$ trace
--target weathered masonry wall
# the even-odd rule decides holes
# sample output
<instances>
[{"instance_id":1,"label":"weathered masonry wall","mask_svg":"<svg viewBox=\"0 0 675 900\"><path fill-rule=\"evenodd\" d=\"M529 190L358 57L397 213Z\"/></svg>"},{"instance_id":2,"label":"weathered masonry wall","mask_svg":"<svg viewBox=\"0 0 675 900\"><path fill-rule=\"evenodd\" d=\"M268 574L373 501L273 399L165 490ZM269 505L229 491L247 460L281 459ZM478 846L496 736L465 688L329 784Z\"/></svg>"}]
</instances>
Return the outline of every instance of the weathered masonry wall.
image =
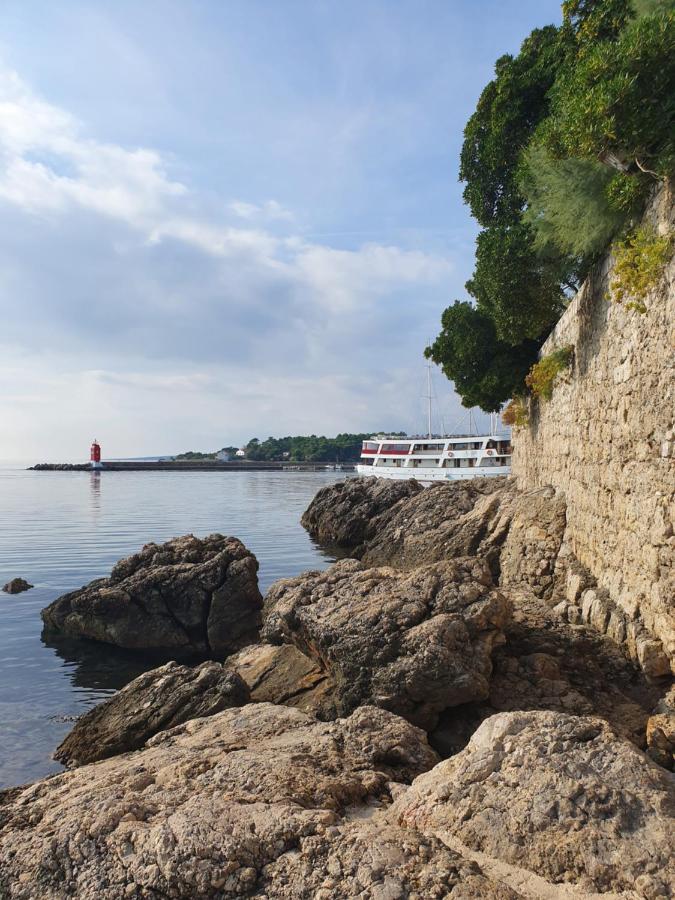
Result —
<instances>
[{"instance_id":1,"label":"weathered masonry wall","mask_svg":"<svg viewBox=\"0 0 675 900\"><path fill-rule=\"evenodd\" d=\"M520 487L531 488L550 484L565 495L567 506L565 551L569 556L562 596L562 609L571 621L588 621L626 645L651 675L665 674L670 666L675 672L675 429L675 258L670 264L660 285L649 296L645 315L606 300L612 260L608 256L603 266L583 285L542 349L542 355L566 344L574 345L574 363L570 372L558 377L551 401L533 403L528 427L516 430L513 470ZM662 233L675 224L672 187L661 189L648 209L647 217Z\"/></svg>"}]
</instances>

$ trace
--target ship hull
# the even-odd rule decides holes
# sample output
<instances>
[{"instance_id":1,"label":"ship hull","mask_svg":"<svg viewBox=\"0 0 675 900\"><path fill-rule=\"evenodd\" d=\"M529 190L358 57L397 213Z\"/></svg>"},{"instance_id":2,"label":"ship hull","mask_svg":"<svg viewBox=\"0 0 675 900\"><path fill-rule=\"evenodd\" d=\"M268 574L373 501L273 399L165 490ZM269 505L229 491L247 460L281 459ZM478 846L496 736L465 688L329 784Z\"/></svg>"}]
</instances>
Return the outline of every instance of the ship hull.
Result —
<instances>
[{"instance_id":1,"label":"ship hull","mask_svg":"<svg viewBox=\"0 0 675 900\"><path fill-rule=\"evenodd\" d=\"M366 464L359 464L355 467L359 476L379 477L394 480L403 480L414 479L426 484L459 480L468 480L479 477L496 477L510 474L510 466L474 467L470 469L456 469L452 470L435 467L402 468L381 468Z\"/></svg>"}]
</instances>

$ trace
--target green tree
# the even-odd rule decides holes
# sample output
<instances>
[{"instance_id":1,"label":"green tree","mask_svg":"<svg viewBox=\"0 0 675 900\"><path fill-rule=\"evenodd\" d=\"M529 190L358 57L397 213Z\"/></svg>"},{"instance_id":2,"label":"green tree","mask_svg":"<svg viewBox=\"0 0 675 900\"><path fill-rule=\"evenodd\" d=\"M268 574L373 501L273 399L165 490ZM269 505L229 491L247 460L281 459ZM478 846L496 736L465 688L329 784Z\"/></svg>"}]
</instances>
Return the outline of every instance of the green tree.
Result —
<instances>
[{"instance_id":1,"label":"green tree","mask_svg":"<svg viewBox=\"0 0 675 900\"><path fill-rule=\"evenodd\" d=\"M568 297L603 250L637 218L654 179L672 171L675 161L675 0L564 0L562 26L535 30L523 43L519 54L498 59L494 79L486 86L465 130L460 162L460 179L465 182L464 197L483 230L477 239L475 272L466 286L477 305L457 304L444 312L442 334L427 352L444 367L467 406L476 403L485 409L521 390L509 369L511 348L529 348L542 342L563 310ZM475 340L485 340L491 352L481 355ZM514 359L514 371L524 372Z\"/></svg>"},{"instance_id":2,"label":"green tree","mask_svg":"<svg viewBox=\"0 0 675 900\"><path fill-rule=\"evenodd\" d=\"M605 40L587 48L575 65L562 70L551 91L551 114L542 127L543 139L554 155L597 160L619 171L651 171L658 175L667 175L672 167L675 136L675 12L659 7L656 11L629 22L615 40Z\"/></svg>"},{"instance_id":3,"label":"green tree","mask_svg":"<svg viewBox=\"0 0 675 900\"><path fill-rule=\"evenodd\" d=\"M610 192L616 176L610 170L597 161L575 158L555 159L539 144L532 144L525 152L521 169L521 185L527 204L522 220L530 226L533 236L533 247L537 253L551 256L557 253L575 259L596 258L622 227L631 208L622 208L612 201Z\"/></svg>"},{"instance_id":4,"label":"green tree","mask_svg":"<svg viewBox=\"0 0 675 900\"><path fill-rule=\"evenodd\" d=\"M537 341L525 340L515 346L498 339L493 320L467 302L456 302L445 310L442 316L442 330L432 345L425 350L425 356L440 366L447 377L453 381L465 407L478 406L486 412L498 412L503 403L515 394L523 391L523 380L536 358L539 345Z\"/></svg>"},{"instance_id":5,"label":"green tree","mask_svg":"<svg viewBox=\"0 0 675 900\"><path fill-rule=\"evenodd\" d=\"M565 296L561 281L562 273L557 261L538 256L533 248L533 235L527 225L521 223L510 226L496 226L479 233L476 249L476 268L473 276L466 284L467 291L476 298L479 310L493 321L498 339L517 346L523 339L537 339L556 322L564 308Z\"/></svg>"},{"instance_id":6,"label":"green tree","mask_svg":"<svg viewBox=\"0 0 675 900\"><path fill-rule=\"evenodd\" d=\"M507 223L517 220L523 201L515 174L520 153L548 109L548 92L554 81L556 70L562 59L562 50L557 29L552 25L534 32L523 42L519 56L504 55L495 63L495 77L482 92L476 110L466 125L460 159L459 178L465 183L464 198L478 222L485 227L497 223Z\"/></svg>"}]
</instances>

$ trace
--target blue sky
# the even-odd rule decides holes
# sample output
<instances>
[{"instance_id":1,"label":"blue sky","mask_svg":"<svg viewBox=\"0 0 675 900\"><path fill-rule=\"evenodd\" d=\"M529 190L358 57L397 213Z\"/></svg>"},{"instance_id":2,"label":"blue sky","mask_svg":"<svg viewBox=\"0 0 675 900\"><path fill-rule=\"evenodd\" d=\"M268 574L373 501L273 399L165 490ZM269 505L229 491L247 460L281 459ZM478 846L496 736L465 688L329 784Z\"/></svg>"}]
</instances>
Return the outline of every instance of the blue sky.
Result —
<instances>
[{"instance_id":1,"label":"blue sky","mask_svg":"<svg viewBox=\"0 0 675 900\"><path fill-rule=\"evenodd\" d=\"M436 334L442 308L464 295L463 285L471 270L476 228L462 202L457 169L462 130L499 54L516 51L530 29L559 20L559 3L546 0L189 0L65 0L3 0L0 11L0 341L0 458L79 458L96 434L108 456L211 448L273 434L421 428L423 420L423 347ZM447 428L464 415L450 384L437 372L434 385Z\"/></svg>"}]
</instances>

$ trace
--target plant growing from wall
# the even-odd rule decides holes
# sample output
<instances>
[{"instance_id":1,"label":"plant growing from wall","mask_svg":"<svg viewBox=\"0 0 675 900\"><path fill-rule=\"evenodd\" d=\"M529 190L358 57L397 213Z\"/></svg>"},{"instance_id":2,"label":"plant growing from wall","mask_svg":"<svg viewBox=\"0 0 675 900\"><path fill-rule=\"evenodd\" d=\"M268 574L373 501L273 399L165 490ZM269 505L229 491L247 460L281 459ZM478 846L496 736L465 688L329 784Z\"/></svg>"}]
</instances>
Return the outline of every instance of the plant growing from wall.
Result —
<instances>
[{"instance_id":1,"label":"plant growing from wall","mask_svg":"<svg viewBox=\"0 0 675 900\"><path fill-rule=\"evenodd\" d=\"M516 397L511 400L502 413L502 421L505 425L515 427L523 427L529 424L529 415L525 399L521 397Z\"/></svg>"},{"instance_id":2,"label":"plant growing from wall","mask_svg":"<svg viewBox=\"0 0 675 900\"><path fill-rule=\"evenodd\" d=\"M609 294L611 299L641 313L645 313L647 309L644 301L649 291L657 285L671 256L673 247L673 233L659 235L653 226L644 225L636 228L621 241L614 245L615 263Z\"/></svg>"},{"instance_id":3,"label":"plant growing from wall","mask_svg":"<svg viewBox=\"0 0 675 900\"><path fill-rule=\"evenodd\" d=\"M573 357L573 349L572 345L567 345L541 358L538 362L533 365L525 379L525 383L530 389L533 395L547 400L551 399L554 383L559 374L570 367Z\"/></svg>"}]
</instances>

